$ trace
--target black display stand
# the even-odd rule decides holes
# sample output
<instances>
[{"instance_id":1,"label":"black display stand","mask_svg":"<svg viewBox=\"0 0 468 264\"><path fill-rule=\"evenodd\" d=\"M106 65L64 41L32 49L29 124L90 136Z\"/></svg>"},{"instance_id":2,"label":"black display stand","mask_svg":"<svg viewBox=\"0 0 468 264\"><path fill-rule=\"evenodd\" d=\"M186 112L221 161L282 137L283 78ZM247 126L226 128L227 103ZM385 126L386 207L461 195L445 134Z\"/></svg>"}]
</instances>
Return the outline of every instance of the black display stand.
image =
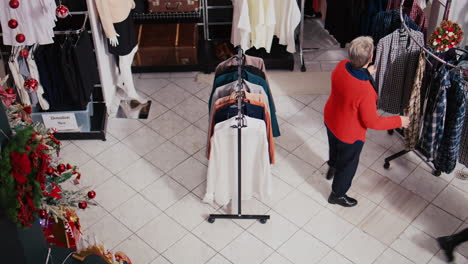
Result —
<instances>
[{"instance_id":1,"label":"black display stand","mask_svg":"<svg viewBox=\"0 0 468 264\"><path fill-rule=\"evenodd\" d=\"M210 214L207 220L210 223L214 223L216 219L242 219L259 220L263 225L270 219L270 215L248 215L242 214L242 170L241 172L242 164L242 129L246 127L245 118L242 112L242 103L244 98L242 73L243 57L244 57L243 52L241 48L239 48L237 57L238 67L238 73L237 96L237 104L238 114L236 118L238 124L231 127L233 128L237 128L238 142L238 184L238 214Z\"/></svg>"}]
</instances>

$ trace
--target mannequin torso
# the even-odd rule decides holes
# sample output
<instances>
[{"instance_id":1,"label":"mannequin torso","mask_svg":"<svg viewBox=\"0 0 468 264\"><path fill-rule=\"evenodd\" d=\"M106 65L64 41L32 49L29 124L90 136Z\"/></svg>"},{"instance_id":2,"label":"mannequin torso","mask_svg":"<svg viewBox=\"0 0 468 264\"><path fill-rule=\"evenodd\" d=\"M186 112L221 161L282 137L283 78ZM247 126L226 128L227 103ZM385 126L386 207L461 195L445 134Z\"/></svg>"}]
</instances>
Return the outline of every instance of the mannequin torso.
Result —
<instances>
[{"instance_id":1,"label":"mannequin torso","mask_svg":"<svg viewBox=\"0 0 468 264\"><path fill-rule=\"evenodd\" d=\"M111 39L116 36L116 34L113 23L118 23L124 21L129 16L131 9L135 8L135 4L134 0L95 0L99 15L102 24L107 38Z\"/></svg>"}]
</instances>

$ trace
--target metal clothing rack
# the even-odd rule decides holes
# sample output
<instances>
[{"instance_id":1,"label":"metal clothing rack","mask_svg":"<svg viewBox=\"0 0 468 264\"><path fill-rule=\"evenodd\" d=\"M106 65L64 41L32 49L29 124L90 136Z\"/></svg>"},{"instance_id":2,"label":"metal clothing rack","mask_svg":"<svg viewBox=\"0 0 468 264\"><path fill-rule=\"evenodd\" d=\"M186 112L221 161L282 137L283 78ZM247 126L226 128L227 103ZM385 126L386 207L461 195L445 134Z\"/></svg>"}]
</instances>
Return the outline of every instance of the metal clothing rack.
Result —
<instances>
[{"instance_id":1,"label":"metal clothing rack","mask_svg":"<svg viewBox=\"0 0 468 264\"><path fill-rule=\"evenodd\" d=\"M237 94L237 105L238 113L236 118L237 124L230 127L237 128L238 140L238 202L238 214L210 214L207 220L210 223L214 223L216 219L256 219L260 221L260 223L264 224L270 219L270 215L250 215L242 214L242 173L241 171L242 143L241 139L242 129L243 128L247 127L244 114L242 112L242 103L245 95L243 88L244 82L242 76L242 68L244 56L243 51L239 46L238 53L236 57L238 65L238 71Z\"/></svg>"},{"instance_id":2,"label":"metal clothing rack","mask_svg":"<svg viewBox=\"0 0 468 264\"><path fill-rule=\"evenodd\" d=\"M442 59L436 55L428 49L424 47L424 44L419 43L414 37L411 33L410 29L409 29L404 20L403 13L403 7L405 0L402 0L400 4L400 18L403 28L407 31L410 38L424 51L430 56L442 63L450 67L455 68L466 71L466 69L456 65L454 65ZM432 175L439 177L441 175L441 171L436 169L429 163L431 162L416 150L403 150L390 156L385 158L384 167L385 169L389 169L391 161L400 157L410 152L414 152L429 166L433 169ZM447 0L444 11L443 20L447 20L449 15L450 8L452 0ZM403 135L402 129L397 129L396 131ZM391 135L394 130L390 130L387 132Z\"/></svg>"},{"instance_id":3,"label":"metal clothing rack","mask_svg":"<svg viewBox=\"0 0 468 264\"><path fill-rule=\"evenodd\" d=\"M305 0L300 0L301 2L301 20L300 24L299 43L299 53L301 65L301 71L304 72L306 71L305 60L304 56L304 52L312 50L317 50L320 48L304 48L304 33L305 13Z\"/></svg>"}]
</instances>

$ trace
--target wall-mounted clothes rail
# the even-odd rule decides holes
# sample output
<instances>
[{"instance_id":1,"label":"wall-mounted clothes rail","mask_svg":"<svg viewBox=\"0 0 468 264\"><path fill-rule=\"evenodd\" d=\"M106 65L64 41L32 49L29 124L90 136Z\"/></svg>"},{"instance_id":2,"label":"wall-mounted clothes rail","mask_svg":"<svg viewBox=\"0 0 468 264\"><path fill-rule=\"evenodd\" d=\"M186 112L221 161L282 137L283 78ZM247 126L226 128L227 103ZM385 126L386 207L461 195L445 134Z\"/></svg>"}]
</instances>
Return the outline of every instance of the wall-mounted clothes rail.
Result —
<instances>
[{"instance_id":1,"label":"wall-mounted clothes rail","mask_svg":"<svg viewBox=\"0 0 468 264\"><path fill-rule=\"evenodd\" d=\"M427 54L432 57L436 60L450 67L458 69L461 71L467 71L468 69L464 68L461 66L454 65L446 61L435 54L430 50L425 47L424 43L420 44L412 34L411 31L406 24L403 15L403 8L405 0L402 0L400 4L400 10L399 14L400 16L401 24L408 34L411 39ZM403 156L408 153L413 152L424 161L427 165L433 169L433 175L437 177L441 175L441 171L437 169L431 164L429 160L419 153L418 148L414 150L403 150L392 155L386 158L385 157L384 168L387 169L390 167L390 162L393 160ZM444 11L443 20L447 20L448 18L452 0L447 0ZM402 135L403 135L402 129L397 129L397 132ZM387 132L393 135L393 129ZM458 48L456 49L466 52L468 51ZM421 116L425 116L424 110Z\"/></svg>"},{"instance_id":2,"label":"wall-mounted clothes rail","mask_svg":"<svg viewBox=\"0 0 468 264\"><path fill-rule=\"evenodd\" d=\"M238 192L237 199L238 197L237 203L238 209L237 207L238 214L210 214L207 220L210 223L214 223L216 219L249 219L258 220L264 225L270 217L269 215L250 215L242 214L242 157L242 129L247 127L245 117L242 111L242 104L244 100L244 89L243 91L244 81L242 75L242 68L244 57L243 51L239 46L237 56L236 56L238 68L237 70L238 74L238 79L236 88L237 102L237 111L238 109L236 120L238 123L230 127L237 129L237 135L238 155L237 160L238 164L237 168L238 172L237 190Z\"/></svg>"}]
</instances>

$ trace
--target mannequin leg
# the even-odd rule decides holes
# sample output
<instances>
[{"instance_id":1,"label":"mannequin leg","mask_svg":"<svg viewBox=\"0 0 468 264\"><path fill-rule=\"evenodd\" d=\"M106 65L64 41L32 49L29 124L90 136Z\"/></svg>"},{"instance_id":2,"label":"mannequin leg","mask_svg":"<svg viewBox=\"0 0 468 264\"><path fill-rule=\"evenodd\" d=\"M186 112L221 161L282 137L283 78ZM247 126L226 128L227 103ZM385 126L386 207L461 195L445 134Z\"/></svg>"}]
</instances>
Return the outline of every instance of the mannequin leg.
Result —
<instances>
[{"instance_id":1,"label":"mannequin leg","mask_svg":"<svg viewBox=\"0 0 468 264\"><path fill-rule=\"evenodd\" d=\"M138 50L138 46L135 47L130 54L123 56L119 56L119 62L120 74L118 84L119 86L122 85L122 87L126 93L127 97L134 99L142 103L146 103L146 100L139 95L136 90L134 84L131 68L134 56Z\"/></svg>"}]
</instances>

